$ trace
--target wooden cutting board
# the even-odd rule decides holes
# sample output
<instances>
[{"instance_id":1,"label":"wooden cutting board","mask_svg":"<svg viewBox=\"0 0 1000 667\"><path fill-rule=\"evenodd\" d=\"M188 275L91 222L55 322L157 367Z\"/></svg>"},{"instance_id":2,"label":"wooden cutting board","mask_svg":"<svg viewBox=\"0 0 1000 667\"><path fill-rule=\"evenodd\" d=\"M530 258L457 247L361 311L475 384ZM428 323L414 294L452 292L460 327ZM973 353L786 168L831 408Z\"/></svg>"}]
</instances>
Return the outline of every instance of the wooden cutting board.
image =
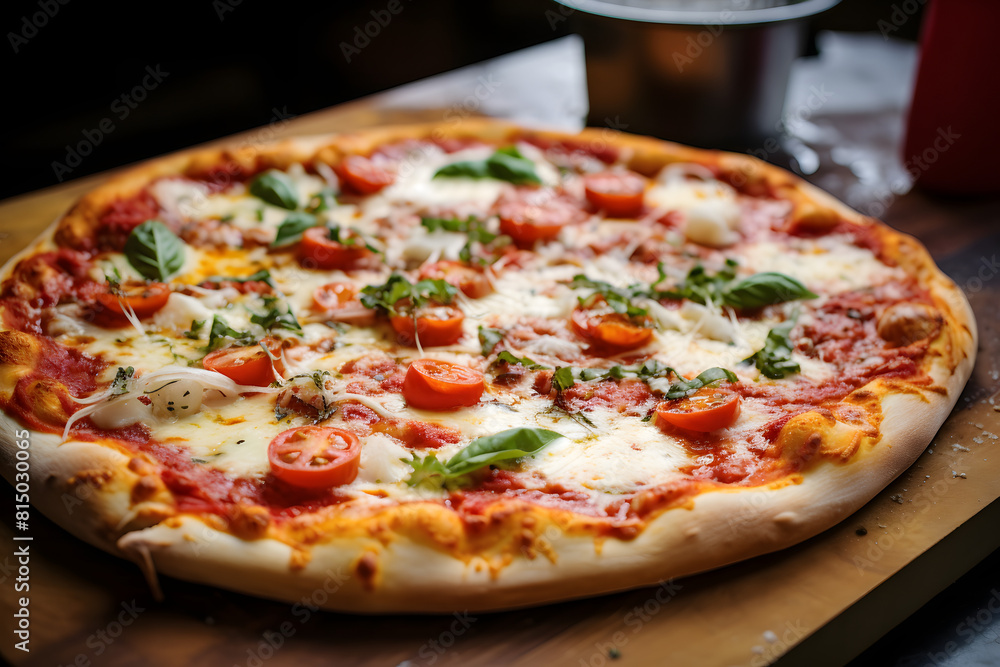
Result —
<instances>
[{"instance_id":1,"label":"wooden cutting board","mask_svg":"<svg viewBox=\"0 0 1000 667\"><path fill-rule=\"evenodd\" d=\"M34 512L31 525L29 593L16 593L17 567L13 537L14 507L9 502L0 516L0 656L15 665L269 665L559 665L601 667L605 665L765 665L783 656L782 664L840 664L858 653L999 546L1000 466L997 443L1000 427L998 314L1000 237L990 227L1000 216L1000 202L937 203L912 193L896 202L888 214L889 223L920 238L968 295L978 318L982 349L972 378L955 411L918 462L864 508L838 526L796 547L713 572L642 590L514 612L469 615L361 617L316 611L309 606L322 600L323 591L295 606L263 600L165 578L165 602L155 603L136 567L79 542ZM0 263L22 248L80 195L108 176L103 174L0 202ZM266 137L327 132L391 122L440 118L440 111L389 117L362 101L302 117L267 129ZM30 595L30 654L15 649L13 611L19 596ZM265 137L260 130L236 138Z\"/></svg>"}]
</instances>

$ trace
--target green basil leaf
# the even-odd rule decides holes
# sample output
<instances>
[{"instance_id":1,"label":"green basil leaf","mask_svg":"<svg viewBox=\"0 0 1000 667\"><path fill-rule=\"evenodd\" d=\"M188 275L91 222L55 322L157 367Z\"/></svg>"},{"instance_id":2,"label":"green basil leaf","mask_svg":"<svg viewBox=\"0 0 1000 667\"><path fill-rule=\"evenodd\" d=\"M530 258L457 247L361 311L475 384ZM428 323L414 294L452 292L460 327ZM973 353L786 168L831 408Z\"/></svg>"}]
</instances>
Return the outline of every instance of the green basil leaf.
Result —
<instances>
[{"instance_id":1,"label":"green basil leaf","mask_svg":"<svg viewBox=\"0 0 1000 667\"><path fill-rule=\"evenodd\" d=\"M289 214L279 226L274 240L270 245L273 247L278 247L290 244L298 241L306 230L317 225L318 221L316 217L310 213L298 212L297 211Z\"/></svg>"},{"instance_id":2,"label":"green basil leaf","mask_svg":"<svg viewBox=\"0 0 1000 667\"><path fill-rule=\"evenodd\" d=\"M491 435L478 438L454 455L445 465L449 476L458 476L504 460L519 458L536 453L553 441L563 437L561 434L543 429L527 427L517 427Z\"/></svg>"},{"instance_id":3,"label":"green basil leaf","mask_svg":"<svg viewBox=\"0 0 1000 667\"><path fill-rule=\"evenodd\" d=\"M485 357L490 355L495 347L504 338L504 331L497 329L487 328L480 326L478 330L478 338L481 345L482 355Z\"/></svg>"},{"instance_id":4,"label":"green basil leaf","mask_svg":"<svg viewBox=\"0 0 1000 667\"><path fill-rule=\"evenodd\" d=\"M263 282L275 287L275 283L268 269L261 269L250 275L243 277L211 276L202 282L214 283L231 282L236 283L259 282Z\"/></svg>"},{"instance_id":5,"label":"green basil leaf","mask_svg":"<svg viewBox=\"0 0 1000 667\"><path fill-rule=\"evenodd\" d=\"M304 210L309 213L317 213L331 209L338 204L336 197L336 192L333 188L327 187L311 197Z\"/></svg>"},{"instance_id":6,"label":"green basil leaf","mask_svg":"<svg viewBox=\"0 0 1000 667\"><path fill-rule=\"evenodd\" d=\"M496 360L493 365L496 366L499 362L504 362L511 364L521 365L530 370L548 369L549 368L536 362L526 357L522 358L517 357L509 351L505 350L500 352Z\"/></svg>"},{"instance_id":7,"label":"green basil leaf","mask_svg":"<svg viewBox=\"0 0 1000 667\"><path fill-rule=\"evenodd\" d=\"M182 334L189 339L196 340L200 338L200 332L204 327L206 323L206 320L193 320L190 329Z\"/></svg>"},{"instance_id":8,"label":"green basil leaf","mask_svg":"<svg viewBox=\"0 0 1000 667\"><path fill-rule=\"evenodd\" d=\"M257 176L250 185L249 190L250 194L272 205L290 210L296 209L299 205L297 189L289 176L279 170L269 170Z\"/></svg>"},{"instance_id":9,"label":"green basil leaf","mask_svg":"<svg viewBox=\"0 0 1000 667\"><path fill-rule=\"evenodd\" d=\"M263 327L266 331L270 331L275 328L287 330L297 334L302 334L302 329L296 318L292 312L289 305L285 305L283 310L277 297L264 296L264 300L267 310L261 314L252 314L250 321Z\"/></svg>"},{"instance_id":10,"label":"green basil leaf","mask_svg":"<svg viewBox=\"0 0 1000 667\"><path fill-rule=\"evenodd\" d=\"M441 305L451 305L458 293L458 289L442 279L425 279L412 284L402 275L394 274L382 285L371 285L363 288L360 295L360 301L365 307L386 312L391 315L397 314L396 304L405 299L409 299L410 308L414 310L430 303Z\"/></svg>"},{"instance_id":11,"label":"green basil leaf","mask_svg":"<svg viewBox=\"0 0 1000 667\"><path fill-rule=\"evenodd\" d=\"M216 315L213 319L209 337L209 342L207 351L210 352L221 347L225 344L227 338L233 339L234 343L241 346L253 345L257 342L256 338L250 331L239 331L232 328L220 317Z\"/></svg>"},{"instance_id":12,"label":"green basil leaf","mask_svg":"<svg viewBox=\"0 0 1000 667\"><path fill-rule=\"evenodd\" d=\"M742 309L753 309L775 304L796 300L818 298L816 294L807 289L801 282L785 274L774 272L765 272L752 275L732 285L726 287L722 294L722 300L723 304Z\"/></svg>"},{"instance_id":13,"label":"green basil leaf","mask_svg":"<svg viewBox=\"0 0 1000 667\"><path fill-rule=\"evenodd\" d=\"M590 306L599 294L614 312L626 315L631 318L638 318L648 315L648 309L636 306L631 302L637 298L650 296L650 290L644 286L637 284L622 288L614 286L606 282L591 280L582 274L575 275L569 286L574 289L590 289L594 292L588 297L578 299L583 307Z\"/></svg>"},{"instance_id":14,"label":"green basil leaf","mask_svg":"<svg viewBox=\"0 0 1000 667\"><path fill-rule=\"evenodd\" d=\"M125 368L119 367L115 377L111 385L111 395L114 396L121 395L127 393L129 380L133 377L135 369L131 366Z\"/></svg>"},{"instance_id":15,"label":"green basil leaf","mask_svg":"<svg viewBox=\"0 0 1000 667\"><path fill-rule=\"evenodd\" d=\"M541 185L541 180L536 173L534 163L524 157L513 147L507 147L498 150L485 160L463 161L450 164L438 169L432 178L465 178L482 179L491 178L521 185L528 184Z\"/></svg>"},{"instance_id":16,"label":"green basil leaf","mask_svg":"<svg viewBox=\"0 0 1000 667\"><path fill-rule=\"evenodd\" d=\"M690 380L685 380L672 384L665 396L669 400L683 398L692 394L702 388L724 380L730 382L738 382L738 377L731 371L717 367L713 367L703 372L696 377Z\"/></svg>"},{"instance_id":17,"label":"green basil leaf","mask_svg":"<svg viewBox=\"0 0 1000 667\"><path fill-rule=\"evenodd\" d=\"M124 254L131 265L148 280L166 281L181 269L185 260L185 244L161 222L154 220L147 220L134 229L129 236L124 247Z\"/></svg>"},{"instance_id":18,"label":"green basil leaf","mask_svg":"<svg viewBox=\"0 0 1000 667\"><path fill-rule=\"evenodd\" d=\"M768 334L763 348L746 359L743 363L753 363L762 374L771 379L780 379L800 371L800 365L793 361L791 357L794 346L790 338L790 333L795 324L792 319L772 328Z\"/></svg>"},{"instance_id":19,"label":"green basil leaf","mask_svg":"<svg viewBox=\"0 0 1000 667\"><path fill-rule=\"evenodd\" d=\"M559 392L563 391L575 385L575 379L572 367L560 367L555 370L552 379L553 384Z\"/></svg>"},{"instance_id":20,"label":"green basil leaf","mask_svg":"<svg viewBox=\"0 0 1000 667\"><path fill-rule=\"evenodd\" d=\"M471 217L465 220L428 217L421 217L421 225L431 232L438 231L442 231L456 233L464 233L469 231L470 221L475 219Z\"/></svg>"}]
</instances>

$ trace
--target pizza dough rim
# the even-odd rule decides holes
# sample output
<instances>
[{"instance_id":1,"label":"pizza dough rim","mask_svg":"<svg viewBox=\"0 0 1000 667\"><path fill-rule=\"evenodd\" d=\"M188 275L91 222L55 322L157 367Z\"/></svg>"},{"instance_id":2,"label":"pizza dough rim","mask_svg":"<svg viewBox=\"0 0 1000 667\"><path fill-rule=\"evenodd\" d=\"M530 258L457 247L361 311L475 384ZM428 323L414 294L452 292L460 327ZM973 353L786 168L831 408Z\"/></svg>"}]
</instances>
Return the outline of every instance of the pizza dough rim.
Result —
<instances>
[{"instance_id":1,"label":"pizza dough rim","mask_svg":"<svg viewBox=\"0 0 1000 667\"><path fill-rule=\"evenodd\" d=\"M271 537L247 542L190 517L156 523L170 512L154 499L131 507L130 491L141 476L128 468L130 454L91 443L70 442L58 446L58 436L31 431L32 499L38 509L76 536L107 551L137 560L144 569L264 597L293 601L309 599L322 608L365 613L483 611L528 606L651 585L790 546L833 526L864 505L917 458L952 408L972 370L977 345L973 312L959 289L936 267L921 244L861 215L789 173L751 157L689 148L654 139L589 128L578 135L530 130L491 121L470 121L444 129L442 137L470 136L499 141L513 134L601 142L632 151L638 165L666 160L710 161L794 187L808 199L833 208L848 220L877 225L882 237L894 242L894 256L918 274L944 312L953 348L935 359L929 372L943 392L889 393L877 389L884 415L879 446L864 448L846 463L823 462L802 476L800 483L771 488L716 491L697 495L692 507L662 511L634 540L596 539L552 530L546 536L548 551L557 557L516 558L501 567L480 557L464 561L414 540L397 538L388 545L368 537L311 547L311 558L299 569L290 569L296 550ZM253 160L280 167L336 140L331 152L363 153L384 142L424 136L441 127L424 125L376 129L354 134L288 140L235 154L221 149L196 150L151 161L91 192L71 209L64 222L42 235L80 230L88 212L123 194L132 194L148 179L222 159ZM0 412L0 465L6 478L13 483L17 422ZM729 519L750 503L750 514L735 533ZM38 245L36 241L0 270L5 278L19 258ZM533 511L544 524L551 511L536 506Z\"/></svg>"}]
</instances>

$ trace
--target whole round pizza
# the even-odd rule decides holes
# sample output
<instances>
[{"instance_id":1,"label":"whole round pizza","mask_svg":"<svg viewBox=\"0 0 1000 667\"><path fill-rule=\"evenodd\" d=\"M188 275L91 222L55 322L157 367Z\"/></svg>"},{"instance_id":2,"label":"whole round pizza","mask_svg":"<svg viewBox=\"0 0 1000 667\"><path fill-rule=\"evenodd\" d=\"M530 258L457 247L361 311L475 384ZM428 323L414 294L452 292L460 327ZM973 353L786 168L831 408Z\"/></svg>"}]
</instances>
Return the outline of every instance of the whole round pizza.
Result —
<instances>
[{"instance_id":1,"label":"whole round pizza","mask_svg":"<svg viewBox=\"0 0 1000 667\"><path fill-rule=\"evenodd\" d=\"M785 171L746 156L699 150L600 129L569 135L480 121L394 128L184 153L147 162L87 194L30 247L9 262L0 277L0 444L4 473L18 494L76 536L140 564L155 587L158 573L277 599L296 600L323 587L329 609L363 612L486 610L531 605L654 584L795 544L847 518L913 462L942 424L972 370L977 336L969 304L916 241L857 213Z\"/></svg>"}]
</instances>

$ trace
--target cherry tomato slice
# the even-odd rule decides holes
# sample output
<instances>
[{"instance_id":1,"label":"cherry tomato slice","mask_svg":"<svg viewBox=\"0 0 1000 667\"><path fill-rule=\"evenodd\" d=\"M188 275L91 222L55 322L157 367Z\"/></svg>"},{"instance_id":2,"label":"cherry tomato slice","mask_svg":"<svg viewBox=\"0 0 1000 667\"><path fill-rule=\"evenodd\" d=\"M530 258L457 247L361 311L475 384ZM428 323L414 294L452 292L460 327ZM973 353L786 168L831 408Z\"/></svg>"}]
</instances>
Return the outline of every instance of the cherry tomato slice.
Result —
<instances>
[{"instance_id":1,"label":"cherry tomato slice","mask_svg":"<svg viewBox=\"0 0 1000 667\"><path fill-rule=\"evenodd\" d=\"M378 164L370 158L358 155L350 155L344 159L335 171L349 189L364 195L372 194L381 190L394 182L395 175L385 167Z\"/></svg>"},{"instance_id":2,"label":"cherry tomato slice","mask_svg":"<svg viewBox=\"0 0 1000 667\"><path fill-rule=\"evenodd\" d=\"M431 410L446 410L464 406L472 406L478 403L485 387L483 373L455 363L431 359L418 359L411 363L403 382L402 393L408 404L414 407Z\"/></svg>"},{"instance_id":3,"label":"cherry tomato slice","mask_svg":"<svg viewBox=\"0 0 1000 667\"><path fill-rule=\"evenodd\" d=\"M132 309L140 320L153 315L167 304L171 293L169 288L165 283L154 282L154 283L135 285L121 285L121 296L108 292L98 294L93 308L95 324L106 327L120 327L127 326L129 322L123 307L123 302Z\"/></svg>"},{"instance_id":4,"label":"cherry tomato slice","mask_svg":"<svg viewBox=\"0 0 1000 667\"><path fill-rule=\"evenodd\" d=\"M280 355L280 342L272 338L264 338L263 342L276 359L272 361L259 345L229 347L209 353L202 362L205 369L217 372L228 377L238 384L265 387L275 380L274 370L280 375L284 370Z\"/></svg>"},{"instance_id":5,"label":"cherry tomato slice","mask_svg":"<svg viewBox=\"0 0 1000 667\"><path fill-rule=\"evenodd\" d=\"M324 227L313 227L305 231L298 247L299 262L307 268L314 268L324 270L338 269L343 270L351 270L357 268L363 261L368 259L373 253L359 240L354 244L348 245L332 240L329 236L329 230Z\"/></svg>"},{"instance_id":6,"label":"cherry tomato slice","mask_svg":"<svg viewBox=\"0 0 1000 667\"><path fill-rule=\"evenodd\" d=\"M480 298L492 293L493 289L488 279L483 271L456 261L442 260L424 267L420 271L419 278L424 279L442 279L459 289L470 298Z\"/></svg>"},{"instance_id":7,"label":"cherry tomato slice","mask_svg":"<svg viewBox=\"0 0 1000 667\"><path fill-rule=\"evenodd\" d=\"M642 212L646 182L643 177L633 172L623 171L608 171L584 176L585 195L589 202L598 209L603 210L608 217L621 218L635 218Z\"/></svg>"},{"instance_id":8,"label":"cherry tomato slice","mask_svg":"<svg viewBox=\"0 0 1000 667\"><path fill-rule=\"evenodd\" d=\"M273 439L268 448L268 456L273 476L290 485L305 489L317 490L350 483L357 477L360 462L361 444L357 436L347 430L316 426L303 426L284 431Z\"/></svg>"},{"instance_id":9,"label":"cherry tomato slice","mask_svg":"<svg viewBox=\"0 0 1000 667\"><path fill-rule=\"evenodd\" d=\"M461 310L453 306L429 306L418 310L415 325L412 313L403 313L390 317L390 324L397 334L401 343L410 346L415 345L417 335L422 346L429 347L451 345L457 342L463 334L463 327L464 315Z\"/></svg>"},{"instance_id":10,"label":"cherry tomato slice","mask_svg":"<svg viewBox=\"0 0 1000 667\"><path fill-rule=\"evenodd\" d=\"M650 326L652 319L648 316L631 318L624 314L615 312L605 305L603 298L597 297L591 307L578 306L573 312L570 319L573 329L581 336L597 346L623 350L633 349L645 345L652 339L653 331Z\"/></svg>"},{"instance_id":11,"label":"cherry tomato slice","mask_svg":"<svg viewBox=\"0 0 1000 667\"><path fill-rule=\"evenodd\" d=\"M355 286L348 283L332 282L318 287L313 294L313 299L315 307L326 315L331 321L342 322L358 326L371 326L375 321L375 315L374 311L363 306L358 297L359 291Z\"/></svg>"},{"instance_id":12,"label":"cherry tomato slice","mask_svg":"<svg viewBox=\"0 0 1000 667\"><path fill-rule=\"evenodd\" d=\"M656 413L658 418L677 427L692 431L709 432L728 427L736 421L741 411L741 398L734 390L724 387L704 387L688 397L664 402L657 406Z\"/></svg>"},{"instance_id":13,"label":"cherry tomato slice","mask_svg":"<svg viewBox=\"0 0 1000 667\"><path fill-rule=\"evenodd\" d=\"M519 247L529 247L541 241L550 241L556 239L565 226L582 220L586 215L570 202L560 199L553 199L534 201L530 199L506 201L500 204L497 210L500 221L500 232L511 237Z\"/></svg>"}]
</instances>

